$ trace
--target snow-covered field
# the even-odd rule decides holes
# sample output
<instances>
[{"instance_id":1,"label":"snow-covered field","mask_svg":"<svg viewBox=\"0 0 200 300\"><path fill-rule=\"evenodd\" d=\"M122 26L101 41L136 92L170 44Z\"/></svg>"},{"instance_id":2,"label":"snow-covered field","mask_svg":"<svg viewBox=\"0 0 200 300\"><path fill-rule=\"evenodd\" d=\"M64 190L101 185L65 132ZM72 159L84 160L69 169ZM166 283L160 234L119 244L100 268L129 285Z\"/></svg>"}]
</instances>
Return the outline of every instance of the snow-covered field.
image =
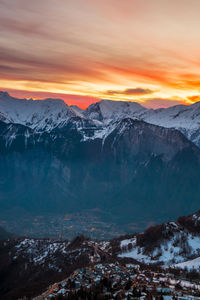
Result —
<instances>
[{"instance_id":1,"label":"snow-covered field","mask_svg":"<svg viewBox=\"0 0 200 300\"><path fill-rule=\"evenodd\" d=\"M140 247L137 243L137 238L135 237L131 239L122 240L120 244L121 252L118 256L123 258L125 257L132 258L140 262L145 263L161 263L166 266L180 267L181 268L187 267L190 269L194 267L199 269L200 263L200 259L198 258L191 260L189 259L194 256L198 257L200 253L200 235L189 232L180 226L173 222L169 223L166 223L164 231L165 235L170 230L170 237L161 239L157 245L155 245L151 251L147 250L146 247Z\"/></svg>"},{"instance_id":2,"label":"snow-covered field","mask_svg":"<svg viewBox=\"0 0 200 300\"><path fill-rule=\"evenodd\" d=\"M187 268L189 270L196 269L198 272L200 268L200 257L197 257L197 258L190 260L180 263L174 265L173 267L178 268L184 269Z\"/></svg>"}]
</instances>

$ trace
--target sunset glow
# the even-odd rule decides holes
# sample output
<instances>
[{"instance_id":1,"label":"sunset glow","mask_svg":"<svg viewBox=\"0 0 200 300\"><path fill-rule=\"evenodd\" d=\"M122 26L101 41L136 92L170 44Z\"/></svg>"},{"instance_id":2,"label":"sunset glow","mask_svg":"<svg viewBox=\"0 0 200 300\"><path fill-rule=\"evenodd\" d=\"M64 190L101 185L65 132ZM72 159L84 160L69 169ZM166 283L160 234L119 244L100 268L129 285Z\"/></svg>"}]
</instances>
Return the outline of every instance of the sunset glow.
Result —
<instances>
[{"instance_id":1,"label":"sunset glow","mask_svg":"<svg viewBox=\"0 0 200 300\"><path fill-rule=\"evenodd\" d=\"M49 97L62 98L69 104L76 104L83 108L101 99L136 101L148 107L159 108L183 103L190 104L200 100L200 20L199 16L200 6L200 0L75 0L71 1L61 0L38 0L32 1L18 0L14 1L0 0L0 90L5 90L14 96L21 97L44 98Z\"/></svg>"}]
</instances>

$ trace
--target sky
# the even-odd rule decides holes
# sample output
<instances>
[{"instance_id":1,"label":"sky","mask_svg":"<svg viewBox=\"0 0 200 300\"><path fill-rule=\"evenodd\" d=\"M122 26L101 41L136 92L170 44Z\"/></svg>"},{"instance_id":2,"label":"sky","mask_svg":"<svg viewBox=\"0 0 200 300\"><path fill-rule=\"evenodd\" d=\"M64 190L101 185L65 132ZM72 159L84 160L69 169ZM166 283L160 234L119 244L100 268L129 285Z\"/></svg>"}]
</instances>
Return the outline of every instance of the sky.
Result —
<instances>
[{"instance_id":1,"label":"sky","mask_svg":"<svg viewBox=\"0 0 200 300\"><path fill-rule=\"evenodd\" d=\"M36 0L32 1L22 0L0 0L0 90L8 91L11 95L19 97L26 97L35 99L48 97L64 99L68 104L75 104L85 108L90 104L101 99L136 101L147 107L155 108L172 106L178 104L189 104L200 101L200 16L200 0Z\"/></svg>"}]
</instances>

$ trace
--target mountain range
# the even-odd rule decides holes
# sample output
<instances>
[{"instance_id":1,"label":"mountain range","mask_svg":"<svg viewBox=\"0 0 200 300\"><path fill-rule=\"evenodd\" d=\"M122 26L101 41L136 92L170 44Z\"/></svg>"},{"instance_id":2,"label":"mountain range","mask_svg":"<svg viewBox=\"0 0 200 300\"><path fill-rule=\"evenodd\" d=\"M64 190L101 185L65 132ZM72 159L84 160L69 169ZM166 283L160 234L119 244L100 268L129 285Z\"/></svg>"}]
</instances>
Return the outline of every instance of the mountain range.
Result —
<instances>
[{"instance_id":1,"label":"mountain range","mask_svg":"<svg viewBox=\"0 0 200 300\"><path fill-rule=\"evenodd\" d=\"M75 122L74 126L76 126L81 132L85 127L94 129L93 134L90 138L98 138L106 134L105 129L106 125L114 123L125 118L132 118L142 120L155 125L176 129L180 131L190 140L200 147L200 102L197 102L191 105L178 105L167 108L154 109L148 109L136 102L104 100L90 105L85 111L76 106L68 106L62 99L43 99L45 100L20 99L12 97L6 92L0 92L0 120L7 123L21 124L35 130L48 132L53 129L62 127L72 120Z\"/></svg>"},{"instance_id":2,"label":"mountain range","mask_svg":"<svg viewBox=\"0 0 200 300\"><path fill-rule=\"evenodd\" d=\"M199 209L200 177L200 102L190 105L179 105L165 109L151 110L133 102L103 100L91 105L85 111L75 106L69 106L60 99L30 100L13 98L7 92L0 92L0 204L3 211L11 210L15 207L24 209L29 212L40 213L48 213L75 212L80 210L97 208L105 212L111 220L121 224L142 220L150 221L167 220Z\"/></svg>"}]
</instances>

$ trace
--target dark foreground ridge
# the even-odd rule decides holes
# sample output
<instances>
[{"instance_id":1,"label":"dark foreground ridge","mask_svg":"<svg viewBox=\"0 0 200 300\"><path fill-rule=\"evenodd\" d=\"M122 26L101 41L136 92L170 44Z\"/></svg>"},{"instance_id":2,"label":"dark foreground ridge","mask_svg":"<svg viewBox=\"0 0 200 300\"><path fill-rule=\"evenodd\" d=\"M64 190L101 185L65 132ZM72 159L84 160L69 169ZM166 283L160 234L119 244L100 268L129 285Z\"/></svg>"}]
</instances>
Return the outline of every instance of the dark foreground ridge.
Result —
<instances>
[{"instance_id":1,"label":"dark foreground ridge","mask_svg":"<svg viewBox=\"0 0 200 300\"><path fill-rule=\"evenodd\" d=\"M122 236L109 241L96 241L80 236L70 242L66 240L38 239L20 238L6 239L0 242L0 299L19 299L23 297L28 300L41 294L40 299L79 299L75 297L82 299L116 299L133 299L130 297L144 297L140 299L149 299L153 295L160 298L166 295L176 296L187 295L200 296L199 276L200 256L200 235L199 231L200 221L200 212L184 217L180 217L177 222L173 222L151 227L143 233ZM95 298L97 294L101 294L101 298Z\"/></svg>"}]
</instances>

